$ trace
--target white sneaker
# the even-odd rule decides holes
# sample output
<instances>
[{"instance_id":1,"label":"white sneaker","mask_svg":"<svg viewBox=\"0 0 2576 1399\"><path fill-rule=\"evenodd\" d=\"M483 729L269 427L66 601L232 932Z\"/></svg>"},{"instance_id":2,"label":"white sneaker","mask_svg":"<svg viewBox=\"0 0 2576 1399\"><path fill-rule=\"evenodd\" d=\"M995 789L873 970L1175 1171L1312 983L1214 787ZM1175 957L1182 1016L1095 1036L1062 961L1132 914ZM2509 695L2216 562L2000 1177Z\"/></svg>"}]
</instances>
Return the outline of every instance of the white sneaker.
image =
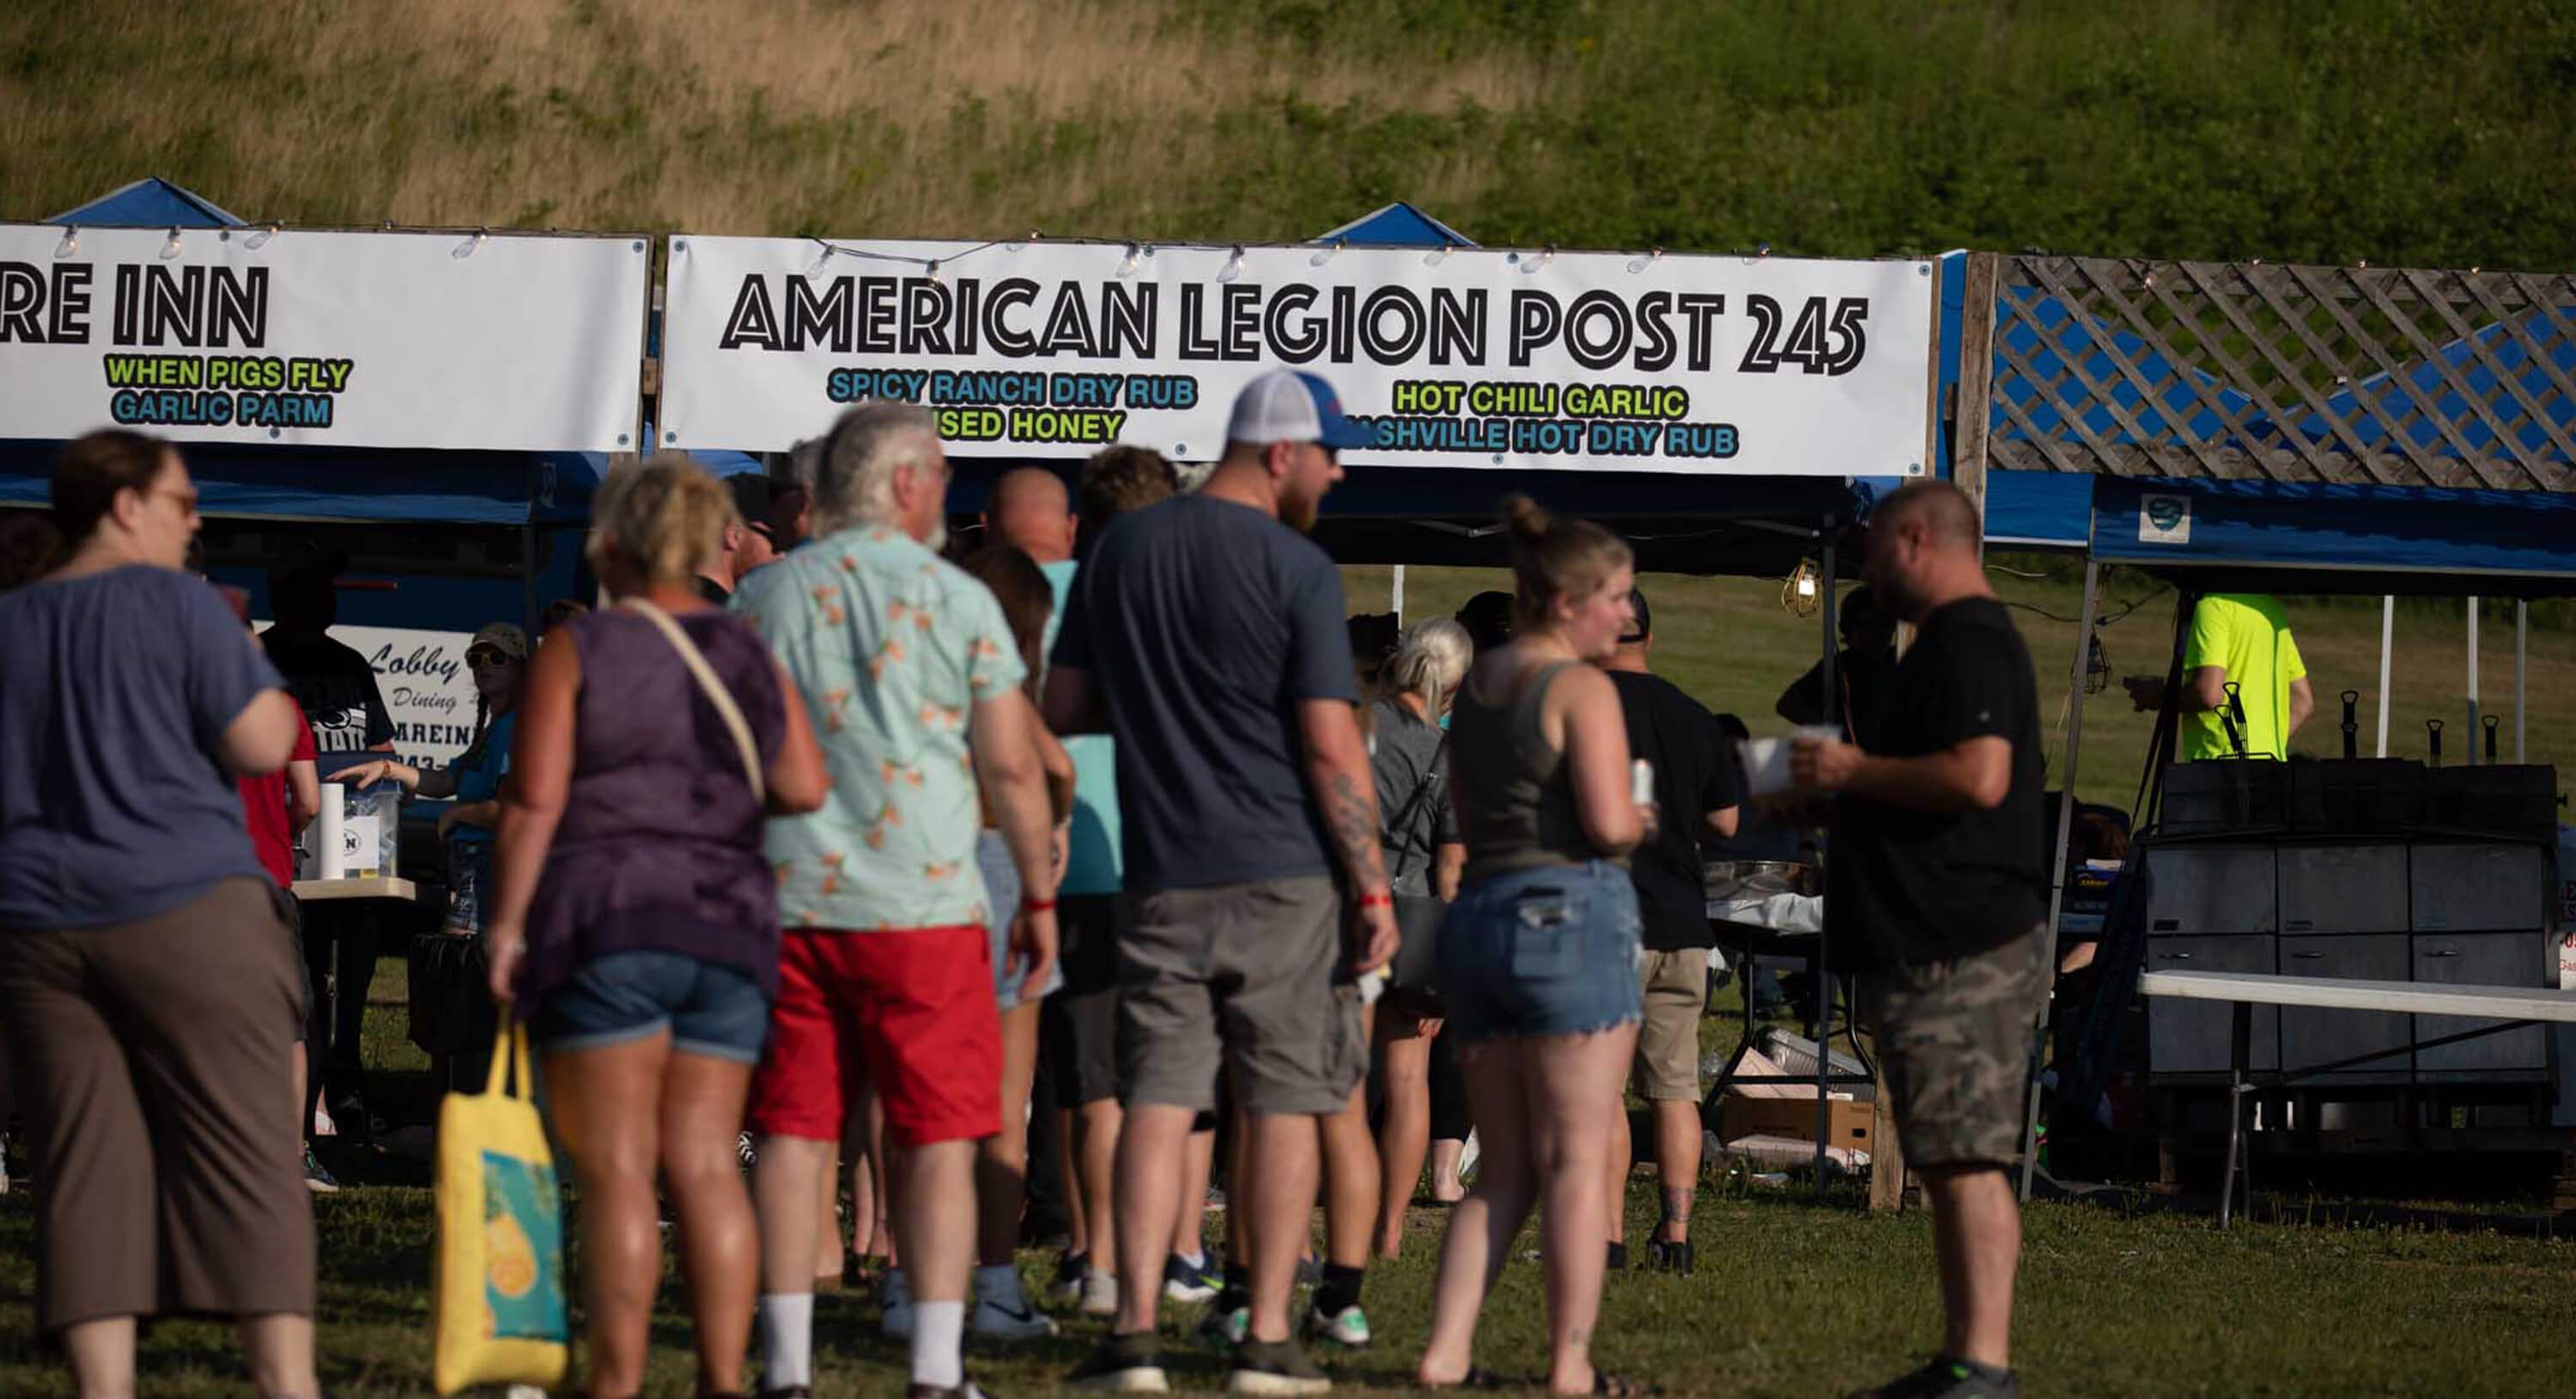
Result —
<instances>
[{"instance_id":1,"label":"white sneaker","mask_svg":"<svg viewBox=\"0 0 2576 1399\"><path fill-rule=\"evenodd\" d=\"M1051 1337L1058 1332L1054 1321L1033 1307L1026 1299L1015 1267L1004 1266L978 1269L975 1278L975 1305L971 1325L974 1335L1000 1341L1020 1341Z\"/></svg>"},{"instance_id":2,"label":"white sneaker","mask_svg":"<svg viewBox=\"0 0 2576 1399\"><path fill-rule=\"evenodd\" d=\"M881 1333L885 1338L909 1340L913 1329L913 1303L904 1273L899 1269L889 1271L885 1276L880 1293L882 1310L880 1324Z\"/></svg>"},{"instance_id":3,"label":"white sneaker","mask_svg":"<svg viewBox=\"0 0 2576 1399\"><path fill-rule=\"evenodd\" d=\"M1094 1270L1086 1274L1082 1286L1080 1310L1085 1315L1108 1317L1117 1315L1119 1299L1117 1275Z\"/></svg>"}]
</instances>

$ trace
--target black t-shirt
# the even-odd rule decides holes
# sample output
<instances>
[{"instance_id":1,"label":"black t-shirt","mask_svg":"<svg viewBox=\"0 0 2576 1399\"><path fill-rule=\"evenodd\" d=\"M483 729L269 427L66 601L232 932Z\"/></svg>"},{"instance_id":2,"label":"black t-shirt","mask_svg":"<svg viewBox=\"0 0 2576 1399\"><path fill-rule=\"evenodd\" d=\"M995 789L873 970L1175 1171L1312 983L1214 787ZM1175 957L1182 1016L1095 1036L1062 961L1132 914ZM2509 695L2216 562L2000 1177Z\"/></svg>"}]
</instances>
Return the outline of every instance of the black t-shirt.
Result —
<instances>
[{"instance_id":1,"label":"black t-shirt","mask_svg":"<svg viewBox=\"0 0 2576 1399\"><path fill-rule=\"evenodd\" d=\"M374 668L360 652L326 635L288 635L273 627L259 638L272 665L280 672L288 691L303 710L314 734L317 753L329 755L364 751L394 739L394 727L383 701Z\"/></svg>"},{"instance_id":2,"label":"black t-shirt","mask_svg":"<svg viewBox=\"0 0 2576 1399\"><path fill-rule=\"evenodd\" d=\"M1938 752L1975 737L2000 736L2012 744L2011 781L2005 801L1993 810L1926 813L1849 794L1837 798L1827 856L1826 912L1833 961L1845 970L1939 962L1990 949L2030 930L2045 916L2045 873L2041 839L2043 771L2034 673L2026 647L2000 602L1972 597L1941 607L1921 623L1916 641L1896 667L1880 717L1878 756L1915 757Z\"/></svg>"},{"instance_id":3,"label":"black t-shirt","mask_svg":"<svg viewBox=\"0 0 2576 1399\"><path fill-rule=\"evenodd\" d=\"M1640 902L1645 947L1658 952L1712 946L1698 839L1706 813L1740 805L1742 786L1733 749L1712 713L1662 677L1614 670L1608 673L1620 698L1632 757L1651 761L1660 820L1656 838L1633 852L1628 868Z\"/></svg>"},{"instance_id":4,"label":"black t-shirt","mask_svg":"<svg viewBox=\"0 0 2576 1399\"><path fill-rule=\"evenodd\" d=\"M693 581L696 591L703 600L720 607L728 605L732 592L721 583L704 575L699 575Z\"/></svg>"},{"instance_id":5,"label":"black t-shirt","mask_svg":"<svg viewBox=\"0 0 2576 1399\"><path fill-rule=\"evenodd\" d=\"M1359 701L1336 565L1314 542L1254 507L1193 493L1119 517L1073 580L1052 656L1054 664L1088 673L1107 710L1116 744L1117 787L1122 813L1126 888L1129 892L1208 887L1325 875L1333 868L1326 831L1306 788L1300 706L1307 700Z\"/></svg>"}]
</instances>

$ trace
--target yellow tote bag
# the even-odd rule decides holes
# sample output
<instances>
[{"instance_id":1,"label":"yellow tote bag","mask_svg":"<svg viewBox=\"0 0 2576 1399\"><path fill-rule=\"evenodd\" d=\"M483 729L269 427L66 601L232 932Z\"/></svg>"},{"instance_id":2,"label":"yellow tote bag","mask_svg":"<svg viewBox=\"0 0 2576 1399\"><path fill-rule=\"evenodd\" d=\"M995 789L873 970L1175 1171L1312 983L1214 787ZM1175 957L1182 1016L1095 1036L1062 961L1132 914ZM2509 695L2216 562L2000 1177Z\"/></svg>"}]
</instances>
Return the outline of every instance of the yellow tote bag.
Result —
<instances>
[{"instance_id":1,"label":"yellow tote bag","mask_svg":"<svg viewBox=\"0 0 2576 1399\"><path fill-rule=\"evenodd\" d=\"M442 1100L438 1128L436 1194L439 1234L434 1291L434 1385L442 1396L477 1384L555 1385L567 1368L569 1329L564 1285L561 1193L539 1113L534 1104L526 1033L514 1016L504 1016L484 1094L451 1093Z\"/></svg>"}]
</instances>

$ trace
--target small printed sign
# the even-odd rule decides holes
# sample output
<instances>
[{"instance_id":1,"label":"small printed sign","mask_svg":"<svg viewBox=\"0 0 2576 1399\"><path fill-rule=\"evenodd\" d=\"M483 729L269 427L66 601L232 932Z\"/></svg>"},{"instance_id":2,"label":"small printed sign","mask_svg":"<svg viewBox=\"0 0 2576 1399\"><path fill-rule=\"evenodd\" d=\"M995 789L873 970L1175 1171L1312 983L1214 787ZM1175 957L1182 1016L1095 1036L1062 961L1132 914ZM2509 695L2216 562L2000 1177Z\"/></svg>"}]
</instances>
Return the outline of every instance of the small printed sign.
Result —
<instances>
[{"instance_id":1,"label":"small printed sign","mask_svg":"<svg viewBox=\"0 0 2576 1399\"><path fill-rule=\"evenodd\" d=\"M2192 511L2190 497L2178 494L2146 494L2141 499L2138 538L2141 543L2189 545L2192 533Z\"/></svg>"}]
</instances>

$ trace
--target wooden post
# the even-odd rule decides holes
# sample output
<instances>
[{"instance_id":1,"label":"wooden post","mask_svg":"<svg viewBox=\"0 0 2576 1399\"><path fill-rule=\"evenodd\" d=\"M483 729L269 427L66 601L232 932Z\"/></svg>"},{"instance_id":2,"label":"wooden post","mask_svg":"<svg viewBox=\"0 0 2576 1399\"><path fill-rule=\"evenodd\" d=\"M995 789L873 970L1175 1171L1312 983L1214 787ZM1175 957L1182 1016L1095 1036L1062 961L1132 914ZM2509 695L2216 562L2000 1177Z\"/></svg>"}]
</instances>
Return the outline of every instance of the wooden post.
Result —
<instances>
[{"instance_id":1,"label":"wooden post","mask_svg":"<svg viewBox=\"0 0 2576 1399\"><path fill-rule=\"evenodd\" d=\"M1872 1108L1873 1124L1869 1206L1872 1211L1898 1211L1903 1207L1906 1172L1895 1123L1890 1113L1887 1086L1881 1074Z\"/></svg>"},{"instance_id":2,"label":"wooden post","mask_svg":"<svg viewBox=\"0 0 2576 1399\"><path fill-rule=\"evenodd\" d=\"M1960 375L1952 447L1952 480L1978 510L1981 540L1985 511L1991 387L2000 254L1978 252L1968 254L1961 317Z\"/></svg>"}]
</instances>

